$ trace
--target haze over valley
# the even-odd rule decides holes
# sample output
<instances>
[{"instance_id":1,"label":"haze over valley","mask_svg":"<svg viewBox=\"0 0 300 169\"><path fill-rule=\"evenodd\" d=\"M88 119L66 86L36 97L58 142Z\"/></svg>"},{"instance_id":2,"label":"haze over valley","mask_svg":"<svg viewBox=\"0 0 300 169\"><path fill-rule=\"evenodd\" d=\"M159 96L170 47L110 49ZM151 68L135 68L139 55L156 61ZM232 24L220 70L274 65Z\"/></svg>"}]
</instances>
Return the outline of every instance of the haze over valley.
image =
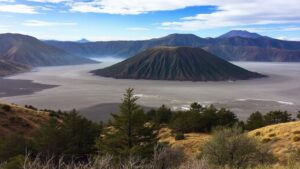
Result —
<instances>
[{"instance_id":1,"label":"haze over valley","mask_svg":"<svg viewBox=\"0 0 300 169\"><path fill-rule=\"evenodd\" d=\"M24 105L29 104L41 108L69 110L75 108L79 110L100 104L95 110L89 112L88 117L95 117L107 119L108 118L97 114L105 113L107 115L117 108L113 105L103 111L101 104L107 103L120 103L120 94L126 87L133 87L136 91L136 95L140 97L140 104L147 107L159 107L163 103L175 109L187 109L189 104L195 101L205 105L214 104L219 107L225 107L234 111L243 119L247 118L250 113L258 110L265 112L272 110L288 110L292 113L296 114L300 107L300 92L299 88L300 80L298 73L300 73L300 63L276 63L254 62L232 62L234 64L249 70L259 72L269 77L249 80L214 82L196 82L149 80L133 80L106 78L92 75L89 71L114 64L116 60L110 61L106 60L106 62L95 64L90 64L74 66L44 67L35 69L33 72L24 73L6 78L7 79L16 79L31 80L36 83L54 85L58 86L27 95L7 97L1 97L1 100ZM1 91L2 96L5 91Z\"/></svg>"}]
</instances>

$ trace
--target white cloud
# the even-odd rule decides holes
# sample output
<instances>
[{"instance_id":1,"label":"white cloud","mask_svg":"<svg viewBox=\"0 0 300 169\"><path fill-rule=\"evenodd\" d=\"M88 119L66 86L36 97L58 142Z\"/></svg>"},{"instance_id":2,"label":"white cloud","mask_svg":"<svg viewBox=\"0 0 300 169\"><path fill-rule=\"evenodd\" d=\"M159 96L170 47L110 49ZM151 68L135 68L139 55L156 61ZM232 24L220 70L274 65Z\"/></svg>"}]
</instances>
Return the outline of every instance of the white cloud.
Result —
<instances>
[{"instance_id":1,"label":"white cloud","mask_svg":"<svg viewBox=\"0 0 300 169\"><path fill-rule=\"evenodd\" d=\"M285 1L279 0L211 0L26 0L43 3L53 3L54 7L40 6L31 6L19 4L0 4L0 12L28 13L29 14L38 13L37 11L53 10L57 7L57 3L62 3L66 6L58 12L63 12L66 10L74 12L91 13L101 13L127 15L135 15L158 11L175 10L195 6L215 6L216 11L208 14L199 13L199 14L182 18L166 21L159 24L158 28L163 29L171 30L194 31L204 29L231 27L241 27L262 26L269 24L284 24L293 25L300 24L300 9L299 0L287 0ZM40 22L32 22L24 23L28 26L51 25L56 25L60 23L49 23L44 21ZM283 28L279 29L282 31L296 31L300 30L297 26ZM127 28L127 30L138 31L149 30L146 28L137 28ZM248 28L251 29L261 31L272 31L268 28ZM0 0L0 2L13 2L16 0Z\"/></svg>"},{"instance_id":2,"label":"white cloud","mask_svg":"<svg viewBox=\"0 0 300 169\"><path fill-rule=\"evenodd\" d=\"M34 2L47 3L59 3L73 1L71 0L27 0L30 1Z\"/></svg>"},{"instance_id":3,"label":"white cloud","mask_svg":"<svg viewBox=\"0 0 300 169\"><path fill-rule=\"evenodd\" d=\"M127 30L134 31L146 31L150 30L150 29L142 27L129 27L131 28L127 28Z\"/></svg>"},{"instance_id":4,"label":"white cloud","mask_svg":"<svg viewBox=\"0 0 300 169\"><path fill-rule=\"evenodd\" d=\"M23 25L27 26L38 27L42 27L57 26L72 26L77 25L77 23L69 22L70 23L64 22L51 22L47 21L35 20L28 20L24 22Z\"/></svg>"},{"instance_id":5,"label":"white cloud","mask_svg":"<svg viewBox=\"0 0 300 169\"><path fill-rule=\"evenodd\" d=\"M300 27L287 27L282 29L284 31L299 31L300 29Z\"/></svg>"},{"instance_id":6,"label":"white cloud","mask_svg":"<svg viewBox=\"0 0 300 169\"><path fill-rule=\"evenodd\" d=\"M34 14L38 13L36 7L20 4L13 4L5 5L1 4L0 7L0 12L15 13L30 14Z\"/></svg>"},{"instance_id":7,"label":"white cloud","mask_svg":"<svg viewBox=\"0 0 300 169\"><path fill-rule=\"evenodd\" d=\"M118 14L127 15L134 15L155 11L160 11L180 9L185 7L201 5L202 4L200 0L145 0L122 0L124 1L118 0L94 0L90 1L82 1L78 2L70 3L71 11L87 13L89 12L98 13Z\"/></svg>"},{"instance_id":8,"label":"white cloud","mask_svg":"<svg viewBox=\"0 0 300 169\"><path fill-rule=\"evenodd\" d=\"M298 0L290 0L286 1L278 0L250 0L246 1L242 0L231 0L225 1L207 0L206 3L208 4L217 6L217 11L209 14L200 14L193 16L182 18L178 21L165 22L161 24L160 29L183 30L195 30L215 28L228 27L238 26L253 25L279 24L296 23L300 23L300 6Z\"/></svg>"},{"instance_id":9,"label":"white cloud","mask_svg":"<svg viewBox=\"0 0 300 169\"><path fill-rule=\"evenodd\" d=\"M0 0L0 2L6 2L11 3L16 1L14 0Z\"/></svg>"},{"instance_id":10,"label":"white cloud","mask_svg":"<svg viewBox=\"0 0 300 169\"><path fill-rule=\"evenodd\" d=\"M289 0L285 1L279 0L228 0L224 1L218 0L146 0L90 0L88 1L80 0L78 1L74 1L67 3L71 11L75 12L90 13L104 13L111 14L132 15L136 15L151 12L181 9L194 6L215 6L217 10L212 13L206 14L200 14L193 16L188 16L176 21L167 21L160 24L159 28L164 29L189 31L225 27L231 27L251 25L279 24L294 23L300 23L300 9L299 0Z\"/></svg>"},{"instance_id":11,"label":"white cloud","mask_svg":"<svg viewBox=\"0 0 300 169\"><path fill-rule=\"evenodd\" d=\"M250 32L266 32L270 31L274 32L283 31L287 32L290 31L299 31L300 29L300 27L294 26L275 26L271 27L236 27L231 29L234 30L246 30Z\"/></svg>"},{"instance_id":12,"label":"white cloud","mask_svg":"<svg viewBox=\"0 0 300 169\"><path fill-rule=\"evenodd\" d=\"M276 37L276 39L284 40L295 41L300 41L300 37L294 37L292 38L284 36L279 36L281 37Z\"/></svg>"}]
</instances>

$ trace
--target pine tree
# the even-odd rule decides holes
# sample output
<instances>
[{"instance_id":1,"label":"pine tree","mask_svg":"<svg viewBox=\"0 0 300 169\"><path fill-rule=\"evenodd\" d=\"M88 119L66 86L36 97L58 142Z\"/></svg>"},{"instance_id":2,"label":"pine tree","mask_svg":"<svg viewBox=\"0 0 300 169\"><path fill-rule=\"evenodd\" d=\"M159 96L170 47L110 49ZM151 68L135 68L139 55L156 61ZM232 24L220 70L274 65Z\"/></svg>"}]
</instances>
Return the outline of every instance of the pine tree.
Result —
<instances>
[{"instance_id":1,"label":"pine tree","mask_svg":"<svg viewBox=\"0 0 300 169\"><path fill-rule=\"evenodd\" d=\"M155 110L156 109L153 109L148 112L147 113L147 118L156 124L159 125L165 123L163 124L168 124L170 121L172 117L172 113L171 109L167 107L164 105L161 106L161 107Z\"/></svg>"},{"instance_id":2,"label":"pine tree","mask_svg":"<svg viewBox=\"0 0 300 169\"><path fill-rule=\"evenodd\" d=\"M76 157L76 160L86 160L88 155L95 153L95 141L100 133L100 125L96 124L77 114L75 110L67 114L61 119L52 118L38 129L34 133L32 138L35 146L36 151L42 156L46 158L50 157L54 157L58 158L63 154L65 159Z\"/></svg>"},{"instance_id":3,"label":"pine tree","mask_svg":"<svg viewBox=\"0 0 300 169\"><path fill-rule=\"evenodd\" d=\"M151 123L147 122L145 113L137 104L138 97L134 97L134 89L129 88L124 95L120 109L119 114L114 114L109 127L107 127L106 131L103 136L100 137L97 142L97 146L99 150L99 152L111 154L117 156L125 157L129 157L133 155L139 155L143 157L150 157L153 152L154 146L157 142L157 136L153 126Z\"/></svg>"},{"instance_id":4,"label":"pine tree","mask_svg":"<svg viewBox=\"0 0 300 169\"><path fill-rule=\"evenodd\" d=\"M196 112L201 112L203 108L202 105L196 102L192 103L190 106L190 110Z\"/></svg>"},{"instance_id":5,"label":"pine tree","mask_svg":"<svg viewBox=\"0 0 300 169\"><path fill-rule=\"evenodd\" d=\"M264 117L266 124L269 124L267 125L282 123L292 121L292 119L291 114L290 114L286 111L271 111L265 115Z\"/></svg>"},{"instance_id":6,"label":"pine tree","mask_svg":"<svg viewBox=\"0 0 300 169\"><path fill-rule=\"evenodd\" d=\"M253 130L264 126L266 125L264 118L264 116L258 111L253 113L252 113L247 120L246 128L249 130Z\"/></svg>"}]
</instances>

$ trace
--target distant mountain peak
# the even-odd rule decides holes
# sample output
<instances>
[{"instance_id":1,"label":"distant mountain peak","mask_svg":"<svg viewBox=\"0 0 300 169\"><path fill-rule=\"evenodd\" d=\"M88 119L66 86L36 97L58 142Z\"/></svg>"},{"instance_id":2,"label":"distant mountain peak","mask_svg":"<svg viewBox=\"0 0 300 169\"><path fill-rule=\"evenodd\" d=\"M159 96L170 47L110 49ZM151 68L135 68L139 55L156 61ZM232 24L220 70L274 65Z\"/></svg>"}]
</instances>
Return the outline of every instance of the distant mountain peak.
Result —
<instances>
[{"instance_id":1,"label":"distant mountain peak","mask_svg":"<svg viewBox=\"0 0 300 169\"><path fill-rule=\"evenodd\" d=\"M173 33L175 34L170 34L164 37L165 38L199 38L199 37L193 34L185 34Z\"/></svg>"},{"instance_id":2,"label":"distant mountain peak","mask_svg":"<svg viewBox=\"0 0 300 169\"><path fill-rule=\"evenodd\" d=\"M231 31L230 31L218 37L219 38L229 38L236 37L251 38L258 38L262 37L262 36L256 33L249 32L245 30L233 30Z\"/></svg>"},{"instance_id":3,"label":"distant mountain peak","mask_svg":"<svg viewBox=\"0 0 300 169\"><path fill-rule=\"evenodd\" d=\"M76 42L81 43L86 43L90 42L90 41L84 38L81 39Z\"/></svg>"}]
</instances>

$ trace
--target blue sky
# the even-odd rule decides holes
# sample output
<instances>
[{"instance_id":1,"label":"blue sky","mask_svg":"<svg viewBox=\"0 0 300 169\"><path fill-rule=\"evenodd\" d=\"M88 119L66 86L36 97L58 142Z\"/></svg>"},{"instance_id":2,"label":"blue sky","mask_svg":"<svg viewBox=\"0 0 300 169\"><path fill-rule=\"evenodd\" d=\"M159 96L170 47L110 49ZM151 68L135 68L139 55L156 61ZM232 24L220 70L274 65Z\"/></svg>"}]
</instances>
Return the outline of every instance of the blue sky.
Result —
<instances>
[{"instance_id":1,"label":"blue sky","mask_svg":"<svg viewBox=\"0 0 300 169\"><path fill-rule=\"evenodd\" d=\"M228 0L224 1L216 0L0 0L0 33L12 32L31 35L41 39L76 40L84 38L95 41L98 40L125 40L146 39L159 37L174 33L191 33L203 37L215 37L232 30L245 30L276 38L290 40L300 40L300 6L298 0Z\"/></svg>"}]
</instances>

